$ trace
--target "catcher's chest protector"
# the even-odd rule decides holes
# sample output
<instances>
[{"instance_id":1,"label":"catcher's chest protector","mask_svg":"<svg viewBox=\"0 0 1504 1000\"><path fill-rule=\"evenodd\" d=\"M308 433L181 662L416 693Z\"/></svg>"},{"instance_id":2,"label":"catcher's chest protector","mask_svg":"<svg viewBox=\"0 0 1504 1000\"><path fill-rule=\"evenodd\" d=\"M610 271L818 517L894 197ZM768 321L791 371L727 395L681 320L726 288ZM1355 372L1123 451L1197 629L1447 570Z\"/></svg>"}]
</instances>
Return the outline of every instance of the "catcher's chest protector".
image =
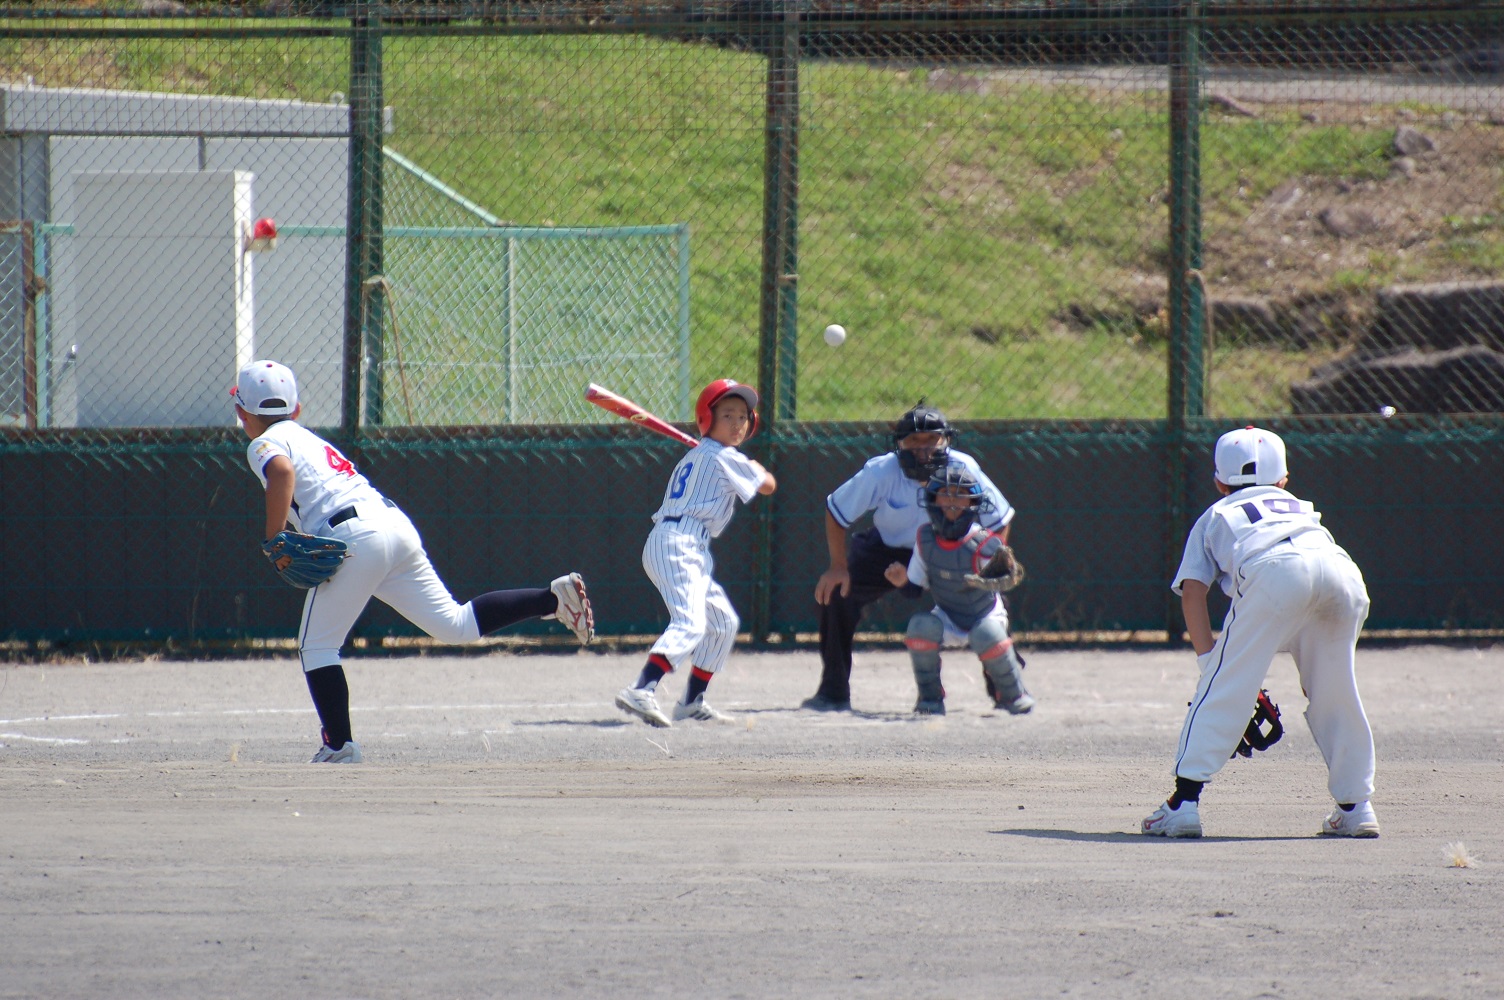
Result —
<instances>
[{"instance_id":1,"label":"catcher's chest protector","mask_svg":"<svg viewBox=\"0 0 1504 1000\"><path fill-rule=\"evenodd\" d=\"M957 627L968 631L995 609L998 599L995 593L967 586L964 579L966 574L977 572L976 567L987 561L977 553L993 536L983 532L975 533L954 548L943 548L938 543L932 527L927 525L920 529L917 540L918 551L925 564L929 588L936 605L943 609ZM995 550L995 545L988 548L988 554Z\"/></svg>"}]
</instances>

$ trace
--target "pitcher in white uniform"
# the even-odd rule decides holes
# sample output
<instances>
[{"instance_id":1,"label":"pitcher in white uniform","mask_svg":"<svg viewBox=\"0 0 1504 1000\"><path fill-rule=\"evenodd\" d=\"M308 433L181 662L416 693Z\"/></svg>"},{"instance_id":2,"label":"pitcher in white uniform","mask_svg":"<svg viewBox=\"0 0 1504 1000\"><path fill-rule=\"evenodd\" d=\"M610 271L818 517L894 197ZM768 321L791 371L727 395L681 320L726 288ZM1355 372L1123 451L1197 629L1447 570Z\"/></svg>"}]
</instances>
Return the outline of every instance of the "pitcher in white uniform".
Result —
<instances>
[{"instance_id":1,"label":"pitcher in white uniform","mask_svg":"<svg viewBox=\"0 0 1504 1000\"><path fill-rule=\"evenodd\" d=\"M1380 829L1369 800L1374 790L1375 754L1371 730L1360 699L1355 676L1355 643L1370 608L1360 569L1321 524L1313 505L1284 490L1288 480L1285 443L1272 432L1251 426L1224 434L1214 447L1215 485L1222 496L1194 524L1172 589L1181 595L1188 632L1196 653L1201 677L1184 721L1174 768L1175 792L1140 825L1143 834L1170 837L1201 837L1199 798L1203 786L1228 762L1243 735L1274 654L1283 651L1293 654L1308 703L1305 718L1329 770L1328 789L1337 804L1317 833L1330 836L1377 837ZM1206 598L1215 582L1233 599L1219 636L1213 639Z\"/></svg>"},{"instance_id":2,"label":"pitcher in white uniform","mask_svg":"<svg viewBox=\"0 0 1504 1000\"><path fill-rule=\"evenodd\" d=\"M748 503L757 495L771 495L777 487L773 474L737 449L756 430L758 397L754 389L726 378L708 384L697 399L696 422L703 439L675 465L643 550L642 565L668 607L671 618L668 628L654 644L636 683L618 693L614 703L621 710L653 726L666 727L683 720L722 721L729 717L705 704L704 693L711 679L726 664L738 630L739 618L723 588L714 580L710 541L722 533L730 521L737 501ZM685 690L670 719L656 703L656 685L667 674L687 665L691 668Z\"/></svg>"},{"instance_id":3,"label":"pitcher in white uniform","mask_svg":"<svg viewBox=\"0 0 1504 1000\"><path fill-rule=\"evenodd\" d=\"M239 421L251 440L246 454L251 470L265 487L265 538L270 539L291 523L297 531L344 540L350 554L333 578L307 591L298 637L300 662L323 729L323 742L313 763L360 763L363 753L351 734L348 685L342 667L341 648L357 618L374 595L431 636L450 644L468 643L529 617L558 618L584 645L593 637L593 615L581 575L572 572L553 580L549 587L487 592L462 605L454 599L428 559L416 527L395 503L381 495L338 449L295 421L301 410L293 371L276 362L261 360L243 366L231 391Z\"/></svg>"}]
</instances>

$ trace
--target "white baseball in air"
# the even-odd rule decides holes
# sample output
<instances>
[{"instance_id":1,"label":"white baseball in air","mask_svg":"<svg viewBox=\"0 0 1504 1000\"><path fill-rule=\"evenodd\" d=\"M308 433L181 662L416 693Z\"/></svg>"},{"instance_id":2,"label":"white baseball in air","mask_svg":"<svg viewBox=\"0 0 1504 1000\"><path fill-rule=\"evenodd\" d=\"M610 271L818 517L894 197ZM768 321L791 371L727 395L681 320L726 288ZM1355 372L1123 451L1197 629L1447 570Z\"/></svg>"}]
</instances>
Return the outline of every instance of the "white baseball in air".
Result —
<instances>
[{"instance_id":1,"label":"white baseball in air","mask_svg":"<svg viewBox=\"0 0 1504 1000\"><path fill-rule=\"evenodd\" d=\"M1379 414L1382 418L1387 419L1393 417L1397 412L1395 407L1391 405L1384 405L1379 410Z\"/></svg>"},{"instance_id":2,"label":"white baseball in air","mask_svg":"<svg viewBox=\"0 0 1504 1000\"><path fill-rule=\"evenodd\" d=\"M833 347L839 346L845 341L847 334L845 328L838 324L831 324L825 328L823 336L826 343Z\"/></svg>"}]
</instances>

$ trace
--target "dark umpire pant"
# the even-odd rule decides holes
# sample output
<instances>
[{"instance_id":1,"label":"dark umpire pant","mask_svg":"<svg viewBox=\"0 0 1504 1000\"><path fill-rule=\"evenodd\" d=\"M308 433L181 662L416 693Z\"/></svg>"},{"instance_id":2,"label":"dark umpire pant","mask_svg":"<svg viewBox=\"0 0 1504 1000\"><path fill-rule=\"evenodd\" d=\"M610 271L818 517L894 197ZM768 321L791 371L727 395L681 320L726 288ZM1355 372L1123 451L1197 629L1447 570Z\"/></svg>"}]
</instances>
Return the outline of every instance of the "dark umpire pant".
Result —
<instances>
[{"instance_id":1,"label":"dark umpire pant","mask_svg":"<svg viewBox=\"0 0 1504 1000\"><path fill-rule=\"evenodd\" d=\"M838 588L827 604L819 606L819 629L823 673L817 694L831 701L850 701L850 680L854 635L864 607L896 589L884 576L885 569L895 561L907 566L913 550L885 545L875 527L851 536L848 543L848 568L851 580L850 592L842 597Z\"/></svg>"}]
</instances>

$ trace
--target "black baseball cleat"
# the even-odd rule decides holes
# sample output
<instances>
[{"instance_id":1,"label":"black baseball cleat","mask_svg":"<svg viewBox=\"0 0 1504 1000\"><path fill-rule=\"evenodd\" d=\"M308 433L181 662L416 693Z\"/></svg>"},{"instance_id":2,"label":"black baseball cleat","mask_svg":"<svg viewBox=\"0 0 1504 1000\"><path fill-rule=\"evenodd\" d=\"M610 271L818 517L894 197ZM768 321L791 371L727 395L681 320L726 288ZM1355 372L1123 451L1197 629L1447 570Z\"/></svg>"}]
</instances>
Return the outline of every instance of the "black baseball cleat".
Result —
<instances>
[{"instance_id":1,"label":"black baseball cleat","mask_svg":"<svg viewBox=\"0 0 1504 1000\"><path fill-rule=\"evenodd\" d=\"M849 700L838 700L829 698L818 693L801 703L800 708L820 712L851 712L851 704Z\"/></svg>"}]
</instances>

